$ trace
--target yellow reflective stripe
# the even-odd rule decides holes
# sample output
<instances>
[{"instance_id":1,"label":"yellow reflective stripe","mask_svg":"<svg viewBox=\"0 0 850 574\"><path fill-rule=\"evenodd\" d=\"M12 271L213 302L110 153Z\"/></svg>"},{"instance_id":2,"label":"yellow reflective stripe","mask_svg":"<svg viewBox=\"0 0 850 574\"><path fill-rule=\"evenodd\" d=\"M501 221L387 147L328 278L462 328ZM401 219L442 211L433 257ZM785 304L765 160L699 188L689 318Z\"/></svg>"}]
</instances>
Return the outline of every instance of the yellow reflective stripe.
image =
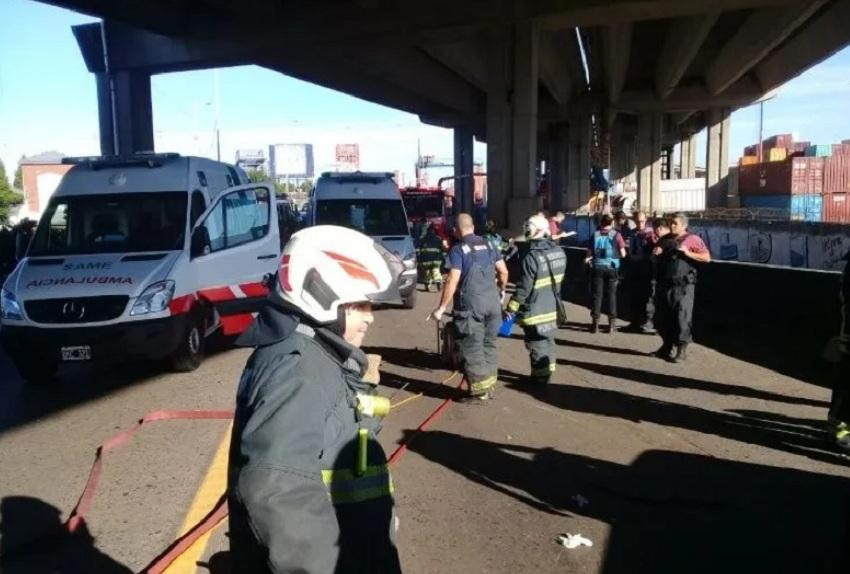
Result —
<instances>
[{"instance_id":1,"label":"yellow reflective stripe","mask_svg":"<svg viewBox=\"0 0 850 574\"><path fill-rule=\"evenodd\" d=\"M517 300L512 299L509 303L507 308L509 312L515 312L520 308L520 304Z\"/></svg>"},{"instance_id":2,"label":"yellow reflective stripe","mask_svg":"<svg viewBox=\"0 0 850 574\"><path fill-rule=\"evenodd\" d=\"M552 285L552 277L548 277L541 279L537 280L534 285L535 289L540 289L540 288ZM556 285L562 282L563 278L564 278L564 274L554 275L554 278Z\"/></svg>"},{"instance_id":3,"label":"yellow reflective stripe","mask_svg":"<svg viewBox=\"0 0 850 574\"><path fill-rule=\"evenodd\" d=\"M362 474L358 475L349 468L331 469L322 470L322 476L323 482L327 485L338 482L354 481L365 478L383 475L389 475L389 469L387 464L374 465L368 466Z\"/></svg>"},{"instance_id":4,"label":"yellow reflective stripe","mask_svg":"<svg viewBox=\"0 0 850 574\"><path fill-rule=\"evenodd\" d=\"M497 376L493 376L487 378L480 381L471 382L470 385L471 391L476 392L480 392L485 391L489 389L495 385L497 381Z\"/></svg>"},{"instance_id":5,"label":"yellow reflective stripe","mask_svg":"<svg viewBox=\"0 0 850 574\"><path fill-rule=\"evenodd\" d=\"M846 429L843 429L836 432L836 439L839 440L843 439L845 437L850 436L850 430Z\"/></svg>"},{"instance_id":6,"label":"yellow reflective stripe","mask_svg":"<svg viewBox=\"0 0 850 574\"><path fill-rule=\"evenodd\" d=\"M386 486L382 486L347 492L331 492L331 500L333 504L342 504L357 503L380 498L391 495L394 491L394 487L391 479Z\"/></svg>"},{"instance_id":7,"label":"yellow reflective stripe","mask_svg":"<svg viewBox=\"0 0 850 574\"><path fill-rule=\"evenodd\" d=\"M357 393L357 411L368 417L374 417L381 418L387 415L390 410L390 401L386 397L369 395Z\"/></svg>"},{"instance_id":8,"label":"yellow reflective stripe","mask_svg":"<svg viewBox=\"0 0 850 574\"><path fill-rule=\"evenodd\" d=\"M527 326L533 326L551 322L555 322L557 319L557 312L553 312L529 317L525 317L520 324Z\"/></svg>"},{"instance_id":9,"label":"yellow reflective stripe","mask_svg":"<svg viewBox=\"0 0 850 574\"><path fill-rule=\"evenodd\" d=\"M423 253L442 253L442 249L438 248L421 248L416 251Z\"/></svg>"},{"instance_id":10,"label":"yellow reflective stripe","mask_svg":"<svg viewBox=\"0 0 850 574\"><path fill-rule=\"evenodd\" d=\"M546 376L556 371L556 364L551 362L548 366L536 368L532 368L532 376Z\"/></svg>"}]
</instances>

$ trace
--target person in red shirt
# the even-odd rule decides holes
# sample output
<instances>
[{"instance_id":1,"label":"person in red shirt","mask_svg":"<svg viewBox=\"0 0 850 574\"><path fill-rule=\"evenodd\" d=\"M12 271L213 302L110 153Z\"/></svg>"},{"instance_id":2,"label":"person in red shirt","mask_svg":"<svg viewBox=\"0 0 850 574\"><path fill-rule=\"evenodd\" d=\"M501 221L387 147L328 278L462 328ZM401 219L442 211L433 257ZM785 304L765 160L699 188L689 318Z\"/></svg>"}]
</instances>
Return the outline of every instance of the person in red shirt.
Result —
<instances>
[{"instance_id":1,"label":"person in red shirt","mask_svg":"<svg viewBox=\"0 0 850 574\"><path fill-rule=\"evenodd\" d=\"M687 231L688 221L684 214L676 214L672 219L670 225L670 234L662 238L654 249L653 254L657 259L656 327L662 339L662 346L654 353L660 357L676 363L683 362L687 357L687 348L692 339L692 320L698 264L711 262L710 251L700 237ZM676 356L671 356L674 347L676 347Z\"/></svg>"},{"instance_id":2,"label":"person in red shirt","mask_svg":"<svg viewBox=\"0 0 850 574\"><path fill-rule=\"evenodd\" d=\"M597 332L604 294L607 290L609 303L609 326L608 333L614 333L616 329L617 307L617 289L621 259L626 258L626 244L621 234L612 227L613 219L610 214L605 214L601 217L599 229L593 234L588 247L588 255L585 261L592 269L591 291L593 303L591 312L592 324L590 329L593 334Z\"/></svg>"},{"instance_id":3,"label":"person in red shirt","mask_svg":"<svg viewBox=\"0 0 850 574\"><path fill-rule=\"evenodd\" d=\"M558 211L547 221L549 222L550 236L553 241L557 242L561 239L568 236L562 229L561 226L565 219L565 215L562 211Z\"/></svg>"}]
</instances>

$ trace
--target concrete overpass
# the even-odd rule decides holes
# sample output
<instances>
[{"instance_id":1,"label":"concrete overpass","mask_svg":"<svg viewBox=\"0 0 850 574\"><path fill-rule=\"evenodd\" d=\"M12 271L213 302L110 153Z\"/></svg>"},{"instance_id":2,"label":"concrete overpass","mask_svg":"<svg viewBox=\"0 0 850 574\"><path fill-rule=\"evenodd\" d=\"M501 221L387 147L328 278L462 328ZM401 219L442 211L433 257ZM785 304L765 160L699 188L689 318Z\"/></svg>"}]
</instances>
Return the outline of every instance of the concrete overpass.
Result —
<instances>
[{"instance_id":1,"label":"concrete overpass","mask_svg":"<svg viewBox=\"0 0 850 574\"><path fill-rule=\"evenodd\" d=\"M111 154L154 149L150 78L152 74L231 65L256 64L357 97L417 114L424 122L454 129L456 173L471 173L473 137L487 142L489 209L496 222L513 227L538 206L536 169L545 158L551 171L552 207L573 209L587 201L590 165L610 166L614 177L634 176L641 207L659 208L663 156L669 159L674 144L682 143L682 176L692 176L696 160L694 134L708 126L707 187L724 186L728 169L730 112L751 103L850 43L850 0L500 0L434 1L423 4L395 0L317 1L295 5L269 0L148 0L48 0L53 4L103 18L104 22L74 28L88 69L97 77L102 153ZM471 205L471 181L460 180L462 208Z\"/></svg>"}]
</instances>

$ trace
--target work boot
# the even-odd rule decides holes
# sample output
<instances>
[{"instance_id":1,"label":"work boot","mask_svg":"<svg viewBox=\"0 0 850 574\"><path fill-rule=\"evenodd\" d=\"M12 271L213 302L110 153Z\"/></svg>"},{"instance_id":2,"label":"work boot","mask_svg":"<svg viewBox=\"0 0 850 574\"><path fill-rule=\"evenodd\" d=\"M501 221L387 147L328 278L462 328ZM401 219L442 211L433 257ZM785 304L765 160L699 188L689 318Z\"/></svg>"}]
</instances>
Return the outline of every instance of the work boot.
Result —
<instances>
[{"instance_id":1,"label":"work boot","mask_svg":"<svg viewBox=\"0 0 850 574\"><path fill-rule=\"evenodd\" d=\"M684 362L687 358L687 351L688 343L682 343L678 346L676 354L672 359L672 363L680 363Z\"/></svg>"},{"instance_id":2,"label":"work boot","mask_svg":"<svg viewBox=\"0 0 850 574\"><path fill-rule=\"evenodd\" d=\"M647 322L645 323L639 327L639 332L643 333L644 334L654 334L656 331L652 322Z\"/></svg>"},{"instance_id":3,"label":"work boot","mask_svg":"<svg viewBox=\"0 0 850 574\"><path fill-rule=\"evenodd\" d=\"M664 342L662 346L653 353L656 357L667 360L670 360L670 355L672 351L672 347L673 347L672 343L668 343Z\"/></svg>"},{"instance_id":4,"label":"work boot","mask_svg":"<svg viewBox=\"0 0 850 574\"><path fill-rule=\"evenodd\" d=\"M598 333L598 331L599 323L598 318L594 318L593 317L592 322L590 329L590 333L594 334Z\"/></svg>"},{"instance_id":5,"label":"work boot","mask_svg":"<svg viewBox=\"0 0 850 574\"><path fill-rule=\"evenodd\" d=\"M609 316L609 323L607 331L608 334L612 334L616 332L617 330L616 322L616 318L612 317Z\"/></svg>"}]
</instances>

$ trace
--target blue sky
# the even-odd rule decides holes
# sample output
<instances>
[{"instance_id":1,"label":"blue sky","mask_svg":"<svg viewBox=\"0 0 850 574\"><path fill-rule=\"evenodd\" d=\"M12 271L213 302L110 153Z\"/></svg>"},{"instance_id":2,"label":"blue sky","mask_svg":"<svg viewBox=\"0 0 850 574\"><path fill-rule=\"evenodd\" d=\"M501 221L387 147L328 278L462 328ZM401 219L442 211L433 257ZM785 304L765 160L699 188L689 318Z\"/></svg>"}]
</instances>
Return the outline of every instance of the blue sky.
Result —
<instances>
[{"instance_id":1,"label":"blue sky","mask_svg":"<svg viewBox=\"0 0 850 574\"><path fill-rule=\"evenodd\" d=\"M335 143L360 143L363 169L402 170L410 177L419 141L423 152L450 158L452 151L451 131L421 124L414 115L373 104L253 66L219 70L219 123L222 133L222 158L231 162L237 148L265 148L271 143L314 142L317 168L329 167ZM19 157L53 149L72 155L98 154L97 115L94 78L87 72L69 26L94 21L88 17L29 0L1 0L0 15L4 33L0 34L0 157L11 172ZM766 103L764 134L790 132L803 139L819 143L833 143L850 137L850 47L785 85L777 98ZM155 76L153 82L155 138L157 150L214 156L215 94L213 70ZM758 108L754 106L733 113L730 162L734 163L745 146L756 141L758 132ZM486 147L476 144L476 159L484 159ZM704 151L700 151L697 162L702 163Z\"/></svg>"}]
</instances>

